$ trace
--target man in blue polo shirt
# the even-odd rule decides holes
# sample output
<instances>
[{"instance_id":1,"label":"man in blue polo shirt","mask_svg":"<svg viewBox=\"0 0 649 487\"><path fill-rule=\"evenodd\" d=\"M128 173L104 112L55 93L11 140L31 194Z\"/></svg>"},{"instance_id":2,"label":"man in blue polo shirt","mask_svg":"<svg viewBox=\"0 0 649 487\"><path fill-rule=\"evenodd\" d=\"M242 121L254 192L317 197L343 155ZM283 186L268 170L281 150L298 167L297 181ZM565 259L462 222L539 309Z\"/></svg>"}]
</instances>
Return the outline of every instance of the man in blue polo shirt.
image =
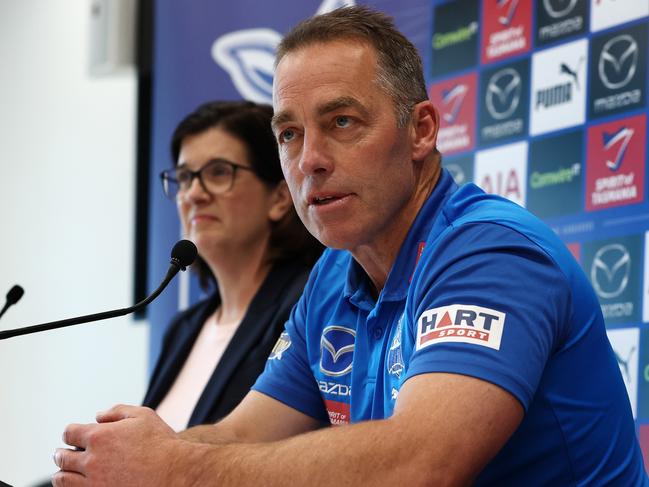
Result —
<instances>
[{"instance_id":1,"label":"man in blue polo shirt","mask_svg":"<svg viewBox=\"0 0 649 487\"><path fill-rule=\"evenodd\" d=\"M295 28L279 45L274 86L275 130L283 168L298 212L310 231L330 248L318 262L262 377L237 409L217 425L198 427L176 436L151 410L121 405L98 415L98 425L68 425L64 441L83 450L57 449L55 485L461 485L648 485L628 401L595 295L576 262L552 232L522 208L470 185L458 188L441 166L436 144L438 115L427 97L418 53L385 16L361 7L351 7L311 19Z\"/></svg>"}]
</instances>

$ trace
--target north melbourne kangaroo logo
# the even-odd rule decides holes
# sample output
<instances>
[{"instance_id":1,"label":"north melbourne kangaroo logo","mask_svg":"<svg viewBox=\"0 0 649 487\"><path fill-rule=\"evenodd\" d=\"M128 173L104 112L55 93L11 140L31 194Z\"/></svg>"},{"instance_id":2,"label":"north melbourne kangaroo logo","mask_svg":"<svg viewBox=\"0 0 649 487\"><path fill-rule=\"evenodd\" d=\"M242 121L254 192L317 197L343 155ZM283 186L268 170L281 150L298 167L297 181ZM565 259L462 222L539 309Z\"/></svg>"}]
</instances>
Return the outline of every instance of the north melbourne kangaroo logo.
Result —
<instances>
[{"instance_id":1,"label":"north melbourne kangaroo logo","mask_svg":"<svg viewBox=\"0 0 649 487\"><path fill-rule=\"evenodd\" d=\"M272 85L274 73L274 58L276 49L282 37L281 33L269 28L255 28L230 32L216 39L212 46L212 57L218 65L228 72L235 87L239 93L244 99L261 103L272 103ZM318 9L316 15L328 12L343 6L350 6L355 4L355 0L324 0Z\"/></svg>"}]
</instances>

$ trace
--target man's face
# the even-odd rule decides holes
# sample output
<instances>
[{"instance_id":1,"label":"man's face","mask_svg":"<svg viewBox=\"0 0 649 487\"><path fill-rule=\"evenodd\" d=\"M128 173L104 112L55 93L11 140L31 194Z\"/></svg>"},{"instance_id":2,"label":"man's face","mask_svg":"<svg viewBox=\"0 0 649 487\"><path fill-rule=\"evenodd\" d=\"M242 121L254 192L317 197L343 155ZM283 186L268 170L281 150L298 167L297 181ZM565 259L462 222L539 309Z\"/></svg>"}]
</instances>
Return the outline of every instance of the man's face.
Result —
<instances>
[{"instance_id":1,"label":"man's face","mask_svg":"<svg viewBox=\"0 0 649 487\"><path fill-rule=\"evenodd\" d=\"M411 124L398 129L393 100L376 83L376 55L374 49L366 44L351 40L337 40L312 45L287 54L277 66L273 90L274 118L273 129L278 141L282 167L298 213L310 232L325 245L355 251L366 245L378 250L410 223L403 210L409 205L416 182L411 153L414 133Z\"/></svg>"}]
</instances>

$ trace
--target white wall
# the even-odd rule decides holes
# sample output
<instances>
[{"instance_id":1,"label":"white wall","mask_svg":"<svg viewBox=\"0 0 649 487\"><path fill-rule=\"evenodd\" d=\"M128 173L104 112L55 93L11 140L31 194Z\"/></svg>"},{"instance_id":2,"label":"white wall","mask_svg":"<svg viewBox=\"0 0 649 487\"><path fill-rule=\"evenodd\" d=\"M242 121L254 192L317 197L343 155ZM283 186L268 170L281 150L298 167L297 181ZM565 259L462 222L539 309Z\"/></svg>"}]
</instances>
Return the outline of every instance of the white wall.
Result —
<instances>
[{"instance_id":1,"label":"white wall","mask_svg":"<svg viewBox=\"0 0 649 487\"><path fill-rule=\"evenodd\" d=\"M134 72L94 79L87 74L88 0L0 0L0 307L7 290L16 282L26 289L25 297L0 320L0 330L131 305L135 165L134 160L136 83ZM16 486L30 485L51 475L55 470L51 457L66 423L93 421L95 413L117 402L138 403L143 395L146 377L147 324L125 318L118 319L0 341L0 480Z\"/></svg>"}]
</instances>

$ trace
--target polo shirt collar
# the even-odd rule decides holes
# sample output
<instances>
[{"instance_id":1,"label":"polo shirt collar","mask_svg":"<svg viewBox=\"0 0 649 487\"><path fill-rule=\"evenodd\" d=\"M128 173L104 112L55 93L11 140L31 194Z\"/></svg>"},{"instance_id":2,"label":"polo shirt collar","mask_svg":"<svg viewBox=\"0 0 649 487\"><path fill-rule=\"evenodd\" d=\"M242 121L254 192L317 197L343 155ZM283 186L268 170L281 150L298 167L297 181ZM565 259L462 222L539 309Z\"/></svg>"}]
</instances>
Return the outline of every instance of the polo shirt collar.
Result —
<instances>
[{"instance_id":1,"label":"polo shirt collar","mask_svg":"<svg viewBox=\"0 0 649 487\"><path fill-rule=\"evenodd\" d=\"M448 197L459 188L446 170L442 169L440 177L435 187L418 213L400 249L394 264L388 276L386 284L379 297L379 301L398 301L406 298L411 278L428 236L441 208ZM345 285L344 294L354 305L364 309L371 309L376 305L370 290L371 283L361 266L349 255L349 260Z\"/></svg>"}]
</instances>

